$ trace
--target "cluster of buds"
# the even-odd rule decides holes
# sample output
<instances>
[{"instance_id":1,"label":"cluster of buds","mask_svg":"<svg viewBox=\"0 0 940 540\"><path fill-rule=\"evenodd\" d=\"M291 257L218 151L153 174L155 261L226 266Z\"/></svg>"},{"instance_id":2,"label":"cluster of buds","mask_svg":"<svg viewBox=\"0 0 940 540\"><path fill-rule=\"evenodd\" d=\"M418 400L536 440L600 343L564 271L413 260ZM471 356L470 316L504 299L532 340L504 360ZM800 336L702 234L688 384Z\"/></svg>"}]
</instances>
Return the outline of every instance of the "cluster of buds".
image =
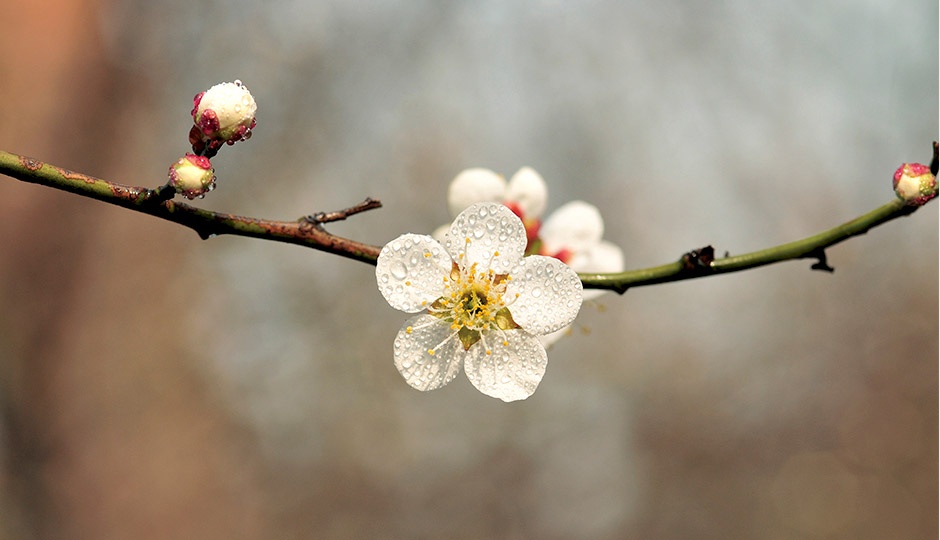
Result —
<instances>
[{"instance_id":1,"label":"cluster of buds","mask_svg":"<svg viewBox=\"0 0 940 540\"><path fill-rule=\"evenodd\" d=\"M194 96L194 106L191 112L195 124L190 132L189 139L195 152L203 154L214 155L223 144L231 145L236 142L248 139L256 123L255 115L257 108L255 101L248 89L238 80L232 83L220 83Z\"/></svg>"},{"instance_id":2,"label":"cluster of buds","mask_svg":"<svg viewBox=\"0 0 940 540\"><path fill-rule=\"evenodd\" d=\"M921 206L936 196L938 189L936 177L927 166L915 163L905 163L895 171L893 179L893 187L897 197L910 206Z\"/></svg>"},{"instance_id":3,"label":"cluster of buds","mask_svg":"<svg viewBox=\"0 0 940 540\"><path fill-rule=\"evenodd\" d=\"M224 144L230 145L249 138L256 123L255 115L257 106L251 92L237 79L234 83L220 83L194 96L194 106L191 112L194 124L188 136L194 153L188 153L170 167L168 185L177 193L189 199L201 198L215 187L215 175L209 158L215 155Z\"/></svg>"}]
</instances>

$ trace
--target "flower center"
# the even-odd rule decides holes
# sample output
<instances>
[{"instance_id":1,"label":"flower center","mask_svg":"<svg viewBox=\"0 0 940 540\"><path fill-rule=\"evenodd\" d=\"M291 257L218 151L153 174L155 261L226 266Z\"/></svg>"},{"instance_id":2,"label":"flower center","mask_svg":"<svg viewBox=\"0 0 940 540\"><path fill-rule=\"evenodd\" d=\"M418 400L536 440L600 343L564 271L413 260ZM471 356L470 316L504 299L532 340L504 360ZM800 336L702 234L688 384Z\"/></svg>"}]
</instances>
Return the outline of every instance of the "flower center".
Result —
<instances>
[{"instance_id":1,"label":"flower center","mask_svg":"<svg viewBox=\"0 0 940 540\"><path fill-rule=\"evenodd\" d=\"M487 330L507 330L519 327L512 319L504 297L510 277L505 274L496 274L492 270L478 271L476 262L466 268L454 263L449 277L445 277L445 293L428 308L430 314L450 323L452 330L456 331L466 350L481 339L481 332Z\"/></svg>"}]
</instances>

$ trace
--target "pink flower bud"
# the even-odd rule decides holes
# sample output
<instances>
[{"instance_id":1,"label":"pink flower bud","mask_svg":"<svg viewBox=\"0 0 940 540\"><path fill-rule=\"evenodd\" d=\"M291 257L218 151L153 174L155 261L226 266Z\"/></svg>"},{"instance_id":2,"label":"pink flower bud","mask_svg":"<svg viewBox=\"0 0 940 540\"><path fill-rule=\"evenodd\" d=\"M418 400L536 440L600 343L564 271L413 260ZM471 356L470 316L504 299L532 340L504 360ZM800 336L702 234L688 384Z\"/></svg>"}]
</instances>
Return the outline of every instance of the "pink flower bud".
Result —
<instances>
[{"instance_id":1,"label":"pink flower bud","mask_svg":"<svg viewBox=\"0 0 940 540\"><path fill-rule=\"evenodd\" d=\"M208 158L187 153L169 168L169 183L177 192L191 200L197 197L202 198L206 192L213 190L215 186L215 180L214 171Z\"/></svg>"},{"instance_id":2,"label":"pink flower bud","mask_svg":"<svg viewBox=\"0 0 940 540\"><path fill-rule=\"evenodd\" d=\"M190 135L190 142L195 146L207 146L217 148L223 143L229 144L248 139L256 123L255 115L257 106L251 92L237 80L233 83L220 83L194 97L194 107L191 112L195 126Z\"/></svg>"},{"instance_id":3,"label":"pink flower bud","mask_svg":"<svg viewBox=\"0 0 940 540\"><path fill-rule=\"evenodd\" d=\"M893 186L897 197L905 201L907 205L916 206L921 206L937 195L937 183L935 175L931 173L929 167L915 163L905 163L894 173Z\"/></svg>"}]
</instances>

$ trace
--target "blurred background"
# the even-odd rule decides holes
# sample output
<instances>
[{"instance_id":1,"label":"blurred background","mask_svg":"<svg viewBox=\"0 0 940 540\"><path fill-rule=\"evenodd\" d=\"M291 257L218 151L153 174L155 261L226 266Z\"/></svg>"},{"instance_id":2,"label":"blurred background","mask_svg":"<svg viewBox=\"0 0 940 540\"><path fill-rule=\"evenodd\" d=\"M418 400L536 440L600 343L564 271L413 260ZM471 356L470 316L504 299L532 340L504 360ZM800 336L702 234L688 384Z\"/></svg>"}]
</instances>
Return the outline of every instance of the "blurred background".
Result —
<instances>
[{"instance_id":1,"label":"blurred background","mask_svg":"<svg viewBox=\"0 0 940 540\"><path fill-rule=\"evenodd\" d=\"M299 247L236 237L201 240L186 227L0 176L0 539L586 538L825 539L937 538L938 203L826 251L835 274L809 271L810 261L790 262L725 276L637 289L584 306L572 335L553 346L546 376L532 398L508 405L478 393L462 375L444 389L425 394L408 388L392 365L392 341L405 317L381 299L371 266ZM379 245L404 232L429 232L449 219L444 198L448 183L462 168L488 167L508 176L526 164L541 172L550 188L549 211L574 198L594 203L605 216L607 239L623 247L629 269L662 264L705 244L737 254L815 234L892 200L891 174L904 161L928 162L938 126L938 6L936 0L686 2L553 1L401 2L0 0L0 148L113 181L155 187L165 182L167 167L186 151L193 95L218 82L242 79L260 103L253 139L224 150L214 159L219 187L199 207L285 221L378 197L386 206L329 227L335 233Z\"/></svg>"}]
</instances>

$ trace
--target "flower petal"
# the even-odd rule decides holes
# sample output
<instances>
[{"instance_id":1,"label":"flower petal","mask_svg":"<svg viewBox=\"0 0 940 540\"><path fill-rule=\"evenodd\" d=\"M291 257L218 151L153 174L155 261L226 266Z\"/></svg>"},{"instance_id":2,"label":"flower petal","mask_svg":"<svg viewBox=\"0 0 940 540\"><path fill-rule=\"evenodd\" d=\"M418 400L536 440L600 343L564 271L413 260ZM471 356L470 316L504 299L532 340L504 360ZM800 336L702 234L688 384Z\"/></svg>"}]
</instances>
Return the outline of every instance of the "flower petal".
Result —
<instances>
[{"instance_id":1,"label":"flower petal","mask_svg":"<svg viewBox=\"0 0 940 540\"><path fill-rule=\"evenodd\" d=\"M524 253L527 241L525 229L521 220L506 207L496 203L476 203L459 214L451 226L444 244L454 261L465 268L477 262L480 267L478 271L491 269L498 274L504 274L517 265Z\"/></svg>"},{"instance_id":2,"label":"flower petal","mask_svg":"<svg viewBox=\"0 0 940 540\"><path fill-rule=\"evenodd\" d=\"M544 375L547 364L547 355L544 348L536 337L522 330L510 330L502 332L486 332L483 340L471 347L465 363L465 370L470 381L477 389L488 396L495 397L507 402L524 399L533 394Z\"/></svg>"},{"instance_id":3,"label":"flower petal","mask_svg":"<svg viewBox=\"0 0 940 540\"><path fill-rule=\"evenodd\" d=\"M623 272L625 267L622 249L614 244L606 241L602 241L590 249L576 254L568 261L568 265L578 273L608 273ZM596 298L602 295L606 292L598 289L585 289L583 295L585 300Z\"/></svg>"},{"instance_id":4,"label":"flower petal","mask_svg":"<svg viewBox=\"0 0 940 540\"><path fill-rule=\"evenodd\" d=\"M550 215L544 222L538 234L543 242L543 252L553 254L565 249L574 252L586 250L602 240L604 227L602 217L596 207L583 201L573 201L564 205Z\"/></svg>"},{"instance_id":5,"label":"flower petal","mask_svg":"<svg viewBox=\"0 0 940 540\"><path fill-rule=\"evenodd\" d=\"M551 348L555 342L568 335L571 334L570 326L566 326L560 330L543 335L537 336L540 342L547 350Z\"/></svg>"},{"instance_id":6,"label":"flower petal","mask_svg":"<svg viewBox=\"0 0 940 540\"><path fill-rule=\"evenodd\" d=\"M450 257L441 245L430 236L413 234L404 234L384 246L379 255L376 267L376 277L379 289L383 296L393 308L408 312L418 312L443 295L444 285L443 277L449 275L452 264Z\"/></svg>"},{"instance_id":7,"label":"flower petal","mask_svg":"<svg viewBox=\"0 0 940 540\"><path fill-rule=\"evenodd\" d=\"M448 323L428 314L422 314L408 320L399 332L394 341L394 364L409 385L419 390L426 391L437 389L447 384L454 379L459 372L466 354L455 332ZM434 349L434 354L429 353L429 349Z\"/></svg>"},{"instance_id":8,"label":"flower petal","mask_svg":"<svg viewBox=\"0 0 940 540\"><path fill-rule=\"evenodd\" d=\"M533 169L529 167L523 167L513 175L509 182L505 197L506 201L514 202L518 204L526 219L539 219L544 212L547 205L547 187L541 176Z\"/></svg>"},{"instance_id":9,"label":"flower petal","mask_svg":"<svg viewBox=\"0 0 940 540\"><path fill-rule=\"evenodd\" d=\"M576 273L561 261L552 257L533 255L524 258L521 264L509 274L511 278L504 297L510 300L509 310L514 321L524 329L533 334L542 335L556 331L570 324L575 318L581 306L582 300L582 284ZM519 295L513 300L515 294Z\"/></svg>"},{"instance_id":10,"label":"flower petal","mask_svg":"<svg viewBox=\"0 0 940 540\"><path fill-rule=\"evenodd\" d=\"M449 186L447 198L448 206L452 216L455 217L461 212L473 204L480 202L502 202L506 192L506 182L503 177L490 170L482 168L471 168L463 171L456 176Z\"/></svg>"},{"instance_id":11,"label":"flower petal","mask_svg":"<svg viewBox=\"0 0 940 540\"><path fill-rule=\"evenodd\" d=\"M443 244L445 241L447 232L450 228L450 224L446 224L440 226L434 230L431 234L432 237L440 243Z\"/></svg>"}]
</instances>

